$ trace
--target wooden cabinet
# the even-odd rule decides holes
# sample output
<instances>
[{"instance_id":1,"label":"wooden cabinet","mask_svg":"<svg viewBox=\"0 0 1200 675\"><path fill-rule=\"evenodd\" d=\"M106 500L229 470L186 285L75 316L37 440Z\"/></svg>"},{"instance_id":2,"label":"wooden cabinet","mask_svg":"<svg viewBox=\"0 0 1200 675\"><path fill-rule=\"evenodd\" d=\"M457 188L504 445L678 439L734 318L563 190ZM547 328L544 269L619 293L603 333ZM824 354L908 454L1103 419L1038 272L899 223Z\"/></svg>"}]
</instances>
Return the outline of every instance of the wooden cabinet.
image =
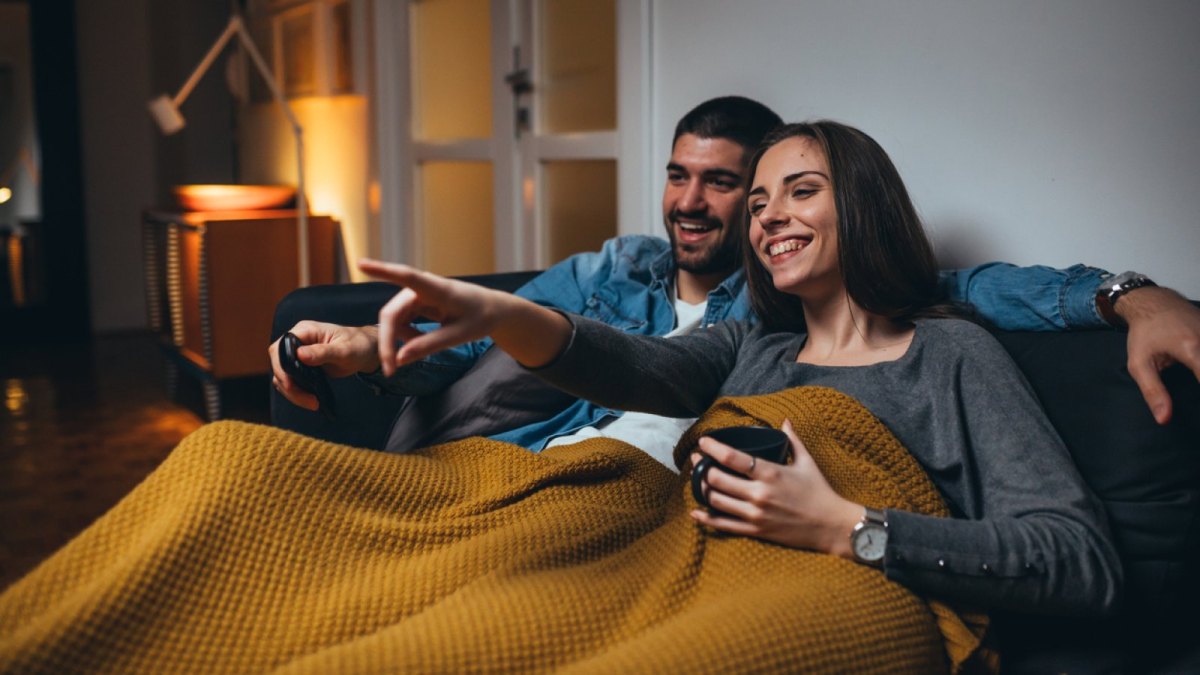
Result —
<instances>
[{"instance_id":1,"label":"wooden cabinet","mask_svg":"<svg viewBox=\"0 0 1200 675\"><path fill-rule=\"evenodd\" d=\"M220 380L268 374L267 352L274 306L299 283L296 210L273 210L269 211L173 212L146 211L143 220L143 229L147 298L150 327L162 336L162 342L169 355L168 387L173 393L180 371L199 378L204 390L206 413L211 421L221 417ZM328 216L309 216L309 252L311 284L326 284L335 282L337 222Z\"/></svg>"}]
</instances>

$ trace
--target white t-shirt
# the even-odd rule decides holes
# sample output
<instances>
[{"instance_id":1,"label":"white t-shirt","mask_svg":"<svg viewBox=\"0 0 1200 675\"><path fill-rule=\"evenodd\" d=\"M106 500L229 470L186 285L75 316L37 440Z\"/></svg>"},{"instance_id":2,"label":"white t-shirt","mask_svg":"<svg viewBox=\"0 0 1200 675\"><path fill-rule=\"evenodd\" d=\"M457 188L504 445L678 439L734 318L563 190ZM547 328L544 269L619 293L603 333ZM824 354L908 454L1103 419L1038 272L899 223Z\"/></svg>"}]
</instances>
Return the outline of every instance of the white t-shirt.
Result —
<instances>
[{"instance_id":1,"label":"white t-shirt","mask_svg":"<svg viewBox=\"0 0 1200 675\"><path fill-rule=\"evenodd\" d=\"M573 444L590 438L605 437L621 440L641 449L673 471L678 471L673 461L673 450L683 433L695 422L696 418L672 418L637 412L627 412L619 417L602 419L597 425L582 428L571 434L552 439L545 447L552 447ZM668 338L689 333L699 327L705 313L707 302L693 305L676 298L674 304L677 326L663 338Z\"/></svg>"}]
</instances>

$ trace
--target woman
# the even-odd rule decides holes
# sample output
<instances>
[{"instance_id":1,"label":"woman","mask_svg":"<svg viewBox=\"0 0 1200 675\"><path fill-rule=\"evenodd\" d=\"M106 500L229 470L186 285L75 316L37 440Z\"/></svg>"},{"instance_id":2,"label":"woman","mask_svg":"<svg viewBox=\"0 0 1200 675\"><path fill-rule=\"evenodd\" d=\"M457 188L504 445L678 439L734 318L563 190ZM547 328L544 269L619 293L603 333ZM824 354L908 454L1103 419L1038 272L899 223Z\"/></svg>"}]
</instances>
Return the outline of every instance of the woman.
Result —
<instances>
[{"instance_id":1,"label":"woman","mask_svg":"<svg viewBox=\"0 0 1200 675\"><path fill-rule=\"evenodd\" d=\"M795 460L788 466L770 465L706 438L700 449L747 478L716 471L708 473L711 506L723 516L696 510L693 519L718 530L834 555L883 568L888 577L922 593L981 606L1058 613L1103 612L1116 606L1121 570L1097 499L1087 490L1031 391L1001 347L981 327L949 316L936 297L936 264L905 188L887 154L863 132L829 121L783 126L767 138L751 164L743 248L753 302L762 324L726 323L694 335L668 340L625 335L599 323L564 315L511 296L394 265L365 261L362 270L407 287L381 310L379 346L384 373L449 346L488 335L519 362L572 394L612 407L678 417L698 415L718 397L764 393L801 385L829 386L857 398L907 446L940 490L957 519L947 520L892 509L876 513L835 493L787 423ZM441 321L442 328L422 336L408 324L419 315Z\"/></svg>"}]
</instances>

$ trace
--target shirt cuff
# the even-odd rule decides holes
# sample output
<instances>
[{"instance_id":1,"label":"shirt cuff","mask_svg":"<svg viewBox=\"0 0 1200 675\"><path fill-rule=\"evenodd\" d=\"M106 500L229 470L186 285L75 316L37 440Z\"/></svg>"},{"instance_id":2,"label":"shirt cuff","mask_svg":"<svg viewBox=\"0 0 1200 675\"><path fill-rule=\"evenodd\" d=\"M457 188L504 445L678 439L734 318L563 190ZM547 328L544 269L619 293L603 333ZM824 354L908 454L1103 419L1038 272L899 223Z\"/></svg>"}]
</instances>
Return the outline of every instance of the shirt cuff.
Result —
<instances>
[{"instance_id":1,"label":"shirt cuff","mask_svg":"<svg viewBox=\"0 0 1200 675\"><path fill-rule=\"evenodd\" d=\"M1059 311L1067 328L1071 330L1103 328L1112 327L1104 318L1096 302L1096 294L1102 280L1110 274L1102 269L1080 265L1074 265L1066 270L1067 274L1059 293Z\"/></svg>"}]
</instances>

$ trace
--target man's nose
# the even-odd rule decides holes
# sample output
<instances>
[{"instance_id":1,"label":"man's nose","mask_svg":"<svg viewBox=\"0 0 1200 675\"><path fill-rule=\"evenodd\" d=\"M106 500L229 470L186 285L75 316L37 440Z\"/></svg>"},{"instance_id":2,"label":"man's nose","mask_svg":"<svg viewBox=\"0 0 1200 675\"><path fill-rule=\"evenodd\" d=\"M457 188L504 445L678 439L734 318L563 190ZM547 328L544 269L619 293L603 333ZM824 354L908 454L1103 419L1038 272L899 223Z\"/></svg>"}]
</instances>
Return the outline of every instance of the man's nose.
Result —
<instances>
[{"instance_id":1,"label":"man's nose","mask_svg":"<svg viewBox=\"0 0 1200 675\"><path fill-rule=\"evenodd\" d=\"M689 213L693 213L705 210L707 205L704 193L704 186L702 180L693 180L688 182L679 204L679 210Z\"/></svg>"}]
</instances>

